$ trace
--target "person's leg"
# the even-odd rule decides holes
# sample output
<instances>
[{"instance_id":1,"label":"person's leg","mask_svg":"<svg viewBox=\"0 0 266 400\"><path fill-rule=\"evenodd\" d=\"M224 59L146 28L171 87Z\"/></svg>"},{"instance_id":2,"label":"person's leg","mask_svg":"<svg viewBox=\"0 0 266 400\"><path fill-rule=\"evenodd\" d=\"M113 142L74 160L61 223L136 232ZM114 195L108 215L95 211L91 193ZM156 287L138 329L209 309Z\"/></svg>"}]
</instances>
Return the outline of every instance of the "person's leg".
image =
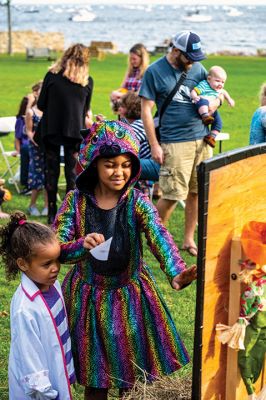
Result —
<instances>
[{"instance_id":1,"label":"person's leg","mask_svg":"<svg viewBox=\"0 0 266 400\"><path fill-rule=\"evenodd\" d=\"M163 224L166 224L175 208L178 201L165 199L160 198L157 203L156 206Z\"/></svg>"},{"instance_id":2,"label":"person's leg","mask_svg":"<svg viewBox=\"0 0 266 400\"><path fill-rule=\"evenodd\" d=\"M185 211L185 220L184 235L184 239L182 248L184 249L188 249L188 250L191 254L192 255L197 256L197 246L194 240L194 236L198 217L198 195L195 193L189 193L186 200Z\"/></svg>"},{"instance_id":3,"label":"person's leg","mask_svg":"<svg viewBox=\"0 0 266 400\"><path fill-rule=\"evenodd\" d=\"M40 216L40 213L38 209L36 204L39 192L37 189L32 189L31 194L31 198L29 208L29 214L32 216Z\"/></svg>"},{"instance_id":4,"label":"person's leg","mask_svg":"<svg viewBox=\"0 0 266 400\"><path fill-rule=\"evenodd\" d=\"M52 224L56 214L57 210L57 205L56 203L58 186L58 182L60 174L60 146L54 146L50 144L45 144L45 152L44 150L45 158L45 184L47 192L48 200L48 224Z\"/></svg>"},{"instance_id":5,"label":"person's leg","mask_svg":"<svg viewBox=\"0 0 266 400\"><path fill-rule=\"evenodd\" d=\"M190 180L194 162L196 147L196 142L182 142L178 143L161 144L164 154L164 164L161 166L159 176L159 186L162 191L162 196L158 201L156 205L160 216L164 224L168 221L179 200L185 200L189 189L189 182Z\"/></svg>"},{"instance_id":6,"label":"person's leg","mask_svg":"<svg viewBox=\"0 0 266 400\"><path fill-rule=\"evenodd\" d=\"M212 123L214 120L214 118L210 115L209 110L209 102L206 98L202 98L196 103L195 104L199 114L201 117L204 124L204 125L208 125Z\"/></svg>"},{"instance_id":7,"label":"person's leg","mask_svg":"<svg viewBox=\"0 0 266 400\"><path fill-rule=\"evenodd\" d=\"M76 150L71 147L67 146L64 146L64 163L65 165L64 169L66 181L66 193L71 190L75 189L76 171L76 165L77 161L76 154L77 154Z\"/></svg>"},{"instance_id":8,"label":"person's leg","mask_svg":"<svg viewBox=\"0 0 266 400\"><path fill-rule=\"evenodd\" d=\"M185 224L184 239L182 248L188 251L192 255L197 256L197 247L195 243L194 236L197 222L198 218L198 194L197 171L197 166L203 161L211 157L212 155L212 148L207 145L203 140L196 140L196 150L193 155L194 158L189 183L189 189L186 201L185 212Z\"/></svg>"},{"instance_id":9,"label":"person's leg","mask_svg":"<svg viewBox=\"0 0 266 400\"><path fill-rule=\"evenodd\" d=\"M85 387L84 398L84 400L107 400L108 398L108 389L102 389L87 387Z\"/></svg>"},{"instance_id":10,"label":"person's leg","mask_svg":"<svg viewBox=\"0 0 266 400\"><path fill-rule=\"evenodd\" d=\"M22 145L20 149L20 184L26 188L28 185L28 179L29 161L29 152L28 145Z\"/></svg>"},{"instance_id":11,"label":"person's leg","mask_svg":"<svg viewBox=\"0 0 266 400\"><path fill-rule=\"evenodd\" d=\"M222 120L219 113L216 110L213 114L214 120L211 126L211 130L209 134L204 137L204 141L208 144L213 148L215 147L216 141L216 139L215 141L217 135L222 129Z\"/></svg>"}]
</instances>

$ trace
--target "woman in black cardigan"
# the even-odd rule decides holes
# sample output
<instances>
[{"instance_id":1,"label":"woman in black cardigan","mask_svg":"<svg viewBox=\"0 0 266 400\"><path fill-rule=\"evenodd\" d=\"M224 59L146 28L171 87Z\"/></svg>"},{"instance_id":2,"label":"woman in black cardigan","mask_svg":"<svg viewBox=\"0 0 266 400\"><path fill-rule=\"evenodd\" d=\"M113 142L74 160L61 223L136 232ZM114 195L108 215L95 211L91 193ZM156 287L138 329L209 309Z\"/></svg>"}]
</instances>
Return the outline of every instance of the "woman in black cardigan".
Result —
<instances>
[{"instance_id":1,"label":"woman in black cardigan","mask_svg":"<svg viewBox=\"0 0 266 400\"><path fill-rule=\"evenodd\" d=\"M55 64L50 67L49 71L45 76L41 92L37 104L39 109L43 111L43 115L39 129L45 153L46 169L46 187L48 195L48 224L52 223L56 214L57 210L56 200L58 187L58 181L60 174L60 146L64 146L64 155L66 186L66 192L73 189L75 185L76 171L76 155L83 137L80 134L80 130L89 126L85 123L90 119L90 105L93 88L93 80L89 75L88 65L89 61L89 48L81 44L75 44L68 48L60 59Z\"/></svg>"}]
</instances>

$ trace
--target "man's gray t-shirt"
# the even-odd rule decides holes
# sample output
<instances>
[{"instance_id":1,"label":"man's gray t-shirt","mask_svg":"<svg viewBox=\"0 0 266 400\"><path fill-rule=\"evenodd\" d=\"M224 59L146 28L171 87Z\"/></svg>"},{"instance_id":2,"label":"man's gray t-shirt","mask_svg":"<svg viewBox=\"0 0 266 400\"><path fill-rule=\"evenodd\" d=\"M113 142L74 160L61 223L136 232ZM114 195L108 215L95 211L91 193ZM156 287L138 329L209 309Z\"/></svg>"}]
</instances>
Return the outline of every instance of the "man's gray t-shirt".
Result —
<instances>
[{"instance_id":1,"label":"man's gray t-shirt","mask_svg":"<svg viewBox=\"0 0 266 400\"><path fill-rule=\"evenodd\" d=\"M201 81L207 77L207 71L200 63L196 62L189 71L185 80L167 107L161 120L160 135L160 139L162 143L171 143L196 140L201 139L209 133L208 128L204 126L195 106L192 102L190 96L191 90ZM166 57L163 57L158 60L149 66L144 75L139 94L142 97L155 101L158 111L160 109L166 97L172 90L179 79L182 71L176 69L171 66Z\"/></svg>"}]
</instances>

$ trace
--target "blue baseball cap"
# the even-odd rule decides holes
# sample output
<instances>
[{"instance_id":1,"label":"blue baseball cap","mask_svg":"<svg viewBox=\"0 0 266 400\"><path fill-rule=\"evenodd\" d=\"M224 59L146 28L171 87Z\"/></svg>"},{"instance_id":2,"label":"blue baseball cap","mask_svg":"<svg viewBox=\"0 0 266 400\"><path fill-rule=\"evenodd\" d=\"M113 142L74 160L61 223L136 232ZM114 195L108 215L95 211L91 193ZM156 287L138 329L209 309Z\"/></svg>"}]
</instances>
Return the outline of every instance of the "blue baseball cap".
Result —
<instances>
[{"instance_id":1,"label":"blue baseball cap","mask_svg":"<svg viewBox=\"0 0 266 400\"><path fill-rule=\"evenodd\" d=\"M172 38L172 45L176 48L180 50L186 55L187 55L190 60L195 61L200 61L206 58L204 54L201 49L201 44L200 37L196 34L192 32L188 31L182 31L178 33Z\"/></svg>"}]
</instances>

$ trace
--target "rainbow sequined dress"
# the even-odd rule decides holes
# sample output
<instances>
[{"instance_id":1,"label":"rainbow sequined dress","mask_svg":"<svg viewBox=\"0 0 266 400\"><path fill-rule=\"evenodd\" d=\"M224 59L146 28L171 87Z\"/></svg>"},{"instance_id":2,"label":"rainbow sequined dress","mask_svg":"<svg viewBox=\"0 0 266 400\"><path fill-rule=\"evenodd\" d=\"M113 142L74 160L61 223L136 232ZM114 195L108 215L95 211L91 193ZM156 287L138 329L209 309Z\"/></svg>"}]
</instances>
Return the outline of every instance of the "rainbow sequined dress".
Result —
<instances>
[{"instance_id":1,"label":"rainbow sequined dress","mask_svg":"<svg viewBox=\"0 0 266 400\"><path fill-rule=\"evenodd\" d=\"M140 191L133 189L123 196L118 206L119 211L116 218L121 219L121 214L126 213L128 222L127 229L129 242L124 248L128 249L129 261L127 266L117 270L115 274L110 275L107 270L97 273L86 250L82 247L85 234L91 231L90 219L99 224L99 213L95 214L96 208L92 196L85 195L77 190L68 193L58 214L55 226L61 243L63 262L76 263L64 279L63 288L69 319L69 323L72 340L72 349L78 381L83 385L101 388L113 387L124 388L131 387L141 373L140 369L147 371L150 381L156 377L172 373L189 362L186 350L180 339L166 305L148 268L143 261L142 255L141 232L145 233L148 243L170 281L176 275L184 269L184 264L174 243L172 238L160 222L156 209Z\"/></svg>"},{"instance_id":2,"label":"rainbow sequined dress","mask_svg":"<svg viewBox=\"0 0 266 400\"><path fill-rule=\"evenodd\" d=\"M157 211L147 197L134 187L140 175L140 164L138 156L139 144L132 128L120 121L104 121L91 127L80 148L79 162L83 170L76 180L77 189L68 193L58 213L54 224L61 247L61 261L75 264L65 278L63 288L69 320L70 332L72 340L72 350L78 382L83 385L98 388L130 388L145 370L149 380L174 372L189 361L186 350L180 339L166 305L160 294L153 278L143 259L141 232L145 234L149 247L158 260L169 281L184 270L185 265L170 234L161 223ZM115 208L108 210L100 210L94 197L95 189L98 183L97 158L112 158L121 154L130 154L131 164L131 176L119 194L119 199ZM108 259L105 263L97 262L83 246L85 236L91 232L103 233L106 240L113 237Z\"/></svg>"}]
</instances>

